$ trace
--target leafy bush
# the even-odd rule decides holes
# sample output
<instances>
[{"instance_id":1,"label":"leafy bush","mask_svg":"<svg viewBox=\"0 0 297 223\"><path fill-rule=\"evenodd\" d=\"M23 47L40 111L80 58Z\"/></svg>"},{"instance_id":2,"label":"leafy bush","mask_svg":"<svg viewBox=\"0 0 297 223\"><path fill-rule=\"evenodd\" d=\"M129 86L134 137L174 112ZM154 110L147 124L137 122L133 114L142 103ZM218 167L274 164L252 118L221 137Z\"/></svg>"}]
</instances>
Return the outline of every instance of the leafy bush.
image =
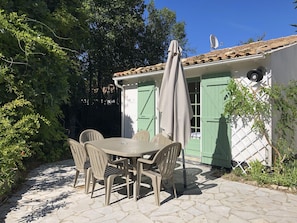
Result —
<instances>
[{"instance_id":1,"label":"leafy bush","mask_svg":"<svg viewBox=\"0 0 297 223\"><path fill-rule=\"evenodd\" d=\"M33 145L30 139L37 134L40 127L41 122L48 124L48 122L40 115L35 113L31 103L22 98L18 98L3 105L0 109L0 196L1 196L11 190L12 185L14 184L17 179L16 176L19 170L24 170L23 159L32 155L31 148Z\"/></svg>"},{"instance_id":2,"label":"leafy bush","mask_svg":"<svg viewBox=\"0 0 297 223\"><path fill-rule=\"evenodd\" d=\"M289 161L284 163L281 167L277 166L277 165L271 168L270 167L266 167L263 165L258 161L254 161L250 163L251 168L249 168L247 172L248 178L257 181L258 184L263 185L273 185L284 186L288 187L295 188L297 187L297 160L291 160Z\"/></svg>"},{"instance_id":3,"label":"leafy bush","mask_svg":"<svg viewBox=\"0 0 297 223\"><path fill-rule=\"evenodd\" d=\"M1 9L0 12L0 22L1 26L0 39L2 46L0 50L0 196L11 190L11 188L17 179L17 174L25 169L25 165L28 160L52 161L67 157L63 155L70 153L65 144L66 138L65 131L61 125L60 120L63 116L60 106L68 101L69 97L69 86L68 79L71 75L70 68L74 69L75 65L71 62L65 48L61 47L51 38L43 34L41 27L33 25L33 22L24 15L19 15L15 12L9 13Z\"/></svg>"}]
</instances>

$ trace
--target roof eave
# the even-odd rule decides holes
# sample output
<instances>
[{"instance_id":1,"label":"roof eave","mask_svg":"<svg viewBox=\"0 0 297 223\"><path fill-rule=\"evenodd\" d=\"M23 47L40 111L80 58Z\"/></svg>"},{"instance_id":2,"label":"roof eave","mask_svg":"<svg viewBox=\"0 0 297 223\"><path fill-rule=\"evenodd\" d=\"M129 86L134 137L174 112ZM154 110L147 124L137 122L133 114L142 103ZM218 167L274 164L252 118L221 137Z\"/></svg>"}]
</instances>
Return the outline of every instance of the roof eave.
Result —
<instances>
[{"instance_id":1,"label":"roof eave","mask_svg":"<svg viewBox=\"0 0 297 223\"><path fill-rule=\"evenodd\" d=\"M224 60L210 62L208 63L198 64L186 66L184 66L184 70L188 70L192 69L203 68L213 66L218 66L235 63L241 62L245 62L253 60L261 59L265 59L265 54L259 54L255 55L251 55L237 58Z\"/></svg>"},{"instance_id":2,"label":"roof eave","mask_svg":"<svg viewBox=\"0 0 297 223\"><path fill-rule=\"evenodd\" d=\"M256 55L251 55L243 57L235 58L236 59L231 59L216 61L209 62L205 63L197 64L192 65L184 66L184 70L189 70L203 68L213 66L218 66L233 63L251 61L249 60L264 59L266 54L258 54ZM123 76L115 77L113 77L113 80L119 81L123 80L127 80L131 79L148 77L149 76L153 76L162 74L165 71L163 70L157 70L159 71L148 72L136 74L131 74Z\"/></svg>"}]
</instances>

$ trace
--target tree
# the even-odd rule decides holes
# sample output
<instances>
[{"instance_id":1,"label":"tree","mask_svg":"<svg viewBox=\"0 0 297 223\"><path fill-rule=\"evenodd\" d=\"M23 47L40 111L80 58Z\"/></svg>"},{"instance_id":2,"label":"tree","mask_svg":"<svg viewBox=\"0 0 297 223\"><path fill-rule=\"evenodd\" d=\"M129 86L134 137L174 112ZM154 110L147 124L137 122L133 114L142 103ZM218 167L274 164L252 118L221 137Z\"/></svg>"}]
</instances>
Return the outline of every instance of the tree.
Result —
<instances>
[{"instance_id":1,"label":"tree","mask_svg":"<svg viewBox=\"0 0 297 223\"><path fill-rule=\"evenodd\" d=\"M42 115L49 121L50 125L48 126L42 124L37 135L31 139L39 143L35 150L35 158L46 160L55 160L61 158L63 154L68 151L63 145L66 137L64 128L61 124L60 120L63 116L60 106L69 100L69 82L71 71L77 69L76 61L72 60L73 50L62 47L46 34L50 33L56 40L66 41L66 38L59 37L56 31L51 26L44 23L50 17L49 10L44 2L35 3L32 1L6 1L0 3L0 6L6 11L2 11L3 21L8 20L12 22L1 23L2 31L1 36L0 34L2 61L0 66L9 68L10 78L4 77L2 84L1 105L10 102L21 95L33 105L35 112ZM30 11L24 14L26 10Z\"/></svg>"},{"instance_id":2,"label":"tree","mask_svg":"<svg viewBox=\"0 0 297 223\"><path fill-rule=\"evenodd\" d=\"M85 3L90 15L89 25L91 33L87 52L84 54L85 64L84 76L87 81L89 92L94 88L101 90L101 88L111 83L113 73L137 67L151 65L164 62L167 56L167 52L171 39L178 39L182 47L187 46L187 41L185 33L185 22L176 22L176 17L175 13L166 8L159 10L155 8L153 0L146 6L142 0L125 1L127 0L107 1L89 0Z\"/></svg>"},{"instance_id":3,"label":"tree","mask_svg":"<svg viewBox=\"0 0 297 223\"><path fill-rule=\"evenodd\" d=\"M55 142L62 141L63 135L55 132L64 131L57 124L57 116L60 115L59 110L59 103L64 100L67 100L67 92L69 88L64 73L68 63L68 58L64 50L50 38L44 35L37 30L33 29L27 24L28 18L24 15L19 16L16 12L8 13L0 9L0 20L1 28L0 39L1 43L0 54L0 196L10 189L16 179L16 173L24 168L23 162L24 158L28 158L34 155L34 158L47 158L47 160L55 159L64 152L63 147L48 147L51 151L46 151L46 146L55 145Z\"/></svg>"},{"instance_id":4,"label":"tree","mask_svg":"<svg viewBox=\"0 0 297 223\"><path fill-rule=\"evenodd\" d=\"M126 69L132 67L139 63L138 51L137 47L143 27L143 22L142 15L144 8L143 0L123 1L125 0L109 1L108 0L102 1L88 0L90 1L86 1L86 6L90 16L89 21L90 31L91 35L88 44L88 48L85 55L85 62L86 66L85 73L87 79L92 80L92 77L95 81L95 87L101 88L103 86L107 86L111 81L112 74L117 71ZM91 80L91 87L94 87Z\"/></svg>"},{"instance_id":5,"label":"tree","mask_svg":"<svg viewBox=\"0 0 297 223\"><path fill-rule=\"evenodd\" d=\"M146 24L145 29L143 45L143 52L144 62L148 65L156 64L165 61L168 53L167 51L171 40L175 39L179 41L179 44L183 49L186 48L187 42L185 31L185 22L176 22L176 14L172 11L167 8L164 8L159 10L155 8L154 2L153 0L147 5L148 16L146 20Z\"/></svg>"},{"instance_id":6,"label":"tree","mask_svg":"<svg viewBox=\"0 0 297 223\"><path fill-rule=\"evenodd\" d=\"M58 159L66 151L63 145L66 136L63 124L63 114L61 107L66 104L71 104L71 111L75 111L76 107L81 106L81 99L89 99L90 103L95 95L94 91L101 92L102 86L106 86L112 82L112 76L114 72L161 62L165 60L170 38L177 37L182 44L186 42L184 32L184 23L176 23L174 13L166 9L160 11L155 9L152 2L148 7L150 15L148 20L144 18L146 6L143 0L117 0L113 1L105 0L42 0L38 1L30 0L6 0L0 2L0 6L4 14L14 13L23 18L21 27L16 26L15 29L20 29L20 33L6 32L6 26L0 34L1 47L0 51L4 56L7 64L20 64L10 67L11 79L6 78L2 83L1 105L17 98L16 91L23 95L25 99L31 102L36 112L42 115L50 122L50 126L41 125L38 136L33 140L40 142L39 158L50 160ZM51 41L46 47L47 42L39 43L39 38ZM25 30L31 32L31 36L27 39ZM97 100L102 99L99 93Z\"/></svg>"}]
</instances>

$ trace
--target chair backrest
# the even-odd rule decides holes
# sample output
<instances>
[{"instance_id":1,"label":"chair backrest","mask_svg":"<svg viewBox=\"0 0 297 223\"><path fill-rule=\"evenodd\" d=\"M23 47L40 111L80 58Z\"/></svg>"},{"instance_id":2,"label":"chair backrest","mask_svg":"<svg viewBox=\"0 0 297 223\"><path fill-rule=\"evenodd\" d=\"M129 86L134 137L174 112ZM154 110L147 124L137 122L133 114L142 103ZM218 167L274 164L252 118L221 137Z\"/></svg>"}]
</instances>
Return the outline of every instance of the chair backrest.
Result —
<instances>
[{"instance_id":1,"label":"chair backrest","mask_svg":"<svg viewBox=\"0 0 297 223\"><path fill-rule=\"evenodd\" d=\"M149 142L150 138L150 133L146 130L142 130L140 131L139 131L132 136L132 140L133 139L140 141L144 141Z\"/></svg>"},{"instance_id":2,"label":"chair backrest","mask_svg":"<svg viewBox=\"0 0 297 223\"><path fill-rule=\"evenodd\" d=\"M174 169L175 169L177 159L180 154L181 150L181 143L177 142L174 142L164 147L157 152L153 159L153 163L157 163L156 164L161 175L163 179L168 179L172 178Z\"/></svg>"},{"instance_id":3,"label":"chair backrest","mask_svg":"<svg viewBox=\"0 0 297 223\"><path fill-rule=\"evenodd\" d=\"M91 169L92 167L92 173L93 173L95 178L100 180L104 180L104 176L106 168L108 165L108 157L106 153L101 149L94 146L92 144L86 143L85 146L86 149L90 159Z\"/></svg>"},{"instance_id":4,"label":"chair backrest","mask_svg":"<svg viewBox=\"0 0 297 223\"><path fill-rule=\"evenodd\" d=\"M74 161L75 165L78 170L82 170L86 168L86 162L88 159L88 157L85 149L84 146L77 141L73 139L69 138L68 137L68 142Z\"/></svg>"},{"instance_id":5,"label":"chair backrest","mask_svg":"<svg viewBox=\"0 0 297 223\"><path fill-rule=\"evenodd\" d=\"M85 129L87 130L82 131L79 137L79 142L82 144L88 141L99 140L104 139L104 137L99 131L92 129Z\"/></svg>"},{"instance_id":6,"label":"chair backrest","mask_svg":"<svg viewBox=\"0 0 297 223\"><path fill-rule=\"evenodd\" d=\"M155 144L160 145L164 145L164 146L168 145L172 143L172 140L171 140L163 135L164 134L160 133L156 135L152 138L151 142L153 142Z\"/></svg>"}]
</instances>

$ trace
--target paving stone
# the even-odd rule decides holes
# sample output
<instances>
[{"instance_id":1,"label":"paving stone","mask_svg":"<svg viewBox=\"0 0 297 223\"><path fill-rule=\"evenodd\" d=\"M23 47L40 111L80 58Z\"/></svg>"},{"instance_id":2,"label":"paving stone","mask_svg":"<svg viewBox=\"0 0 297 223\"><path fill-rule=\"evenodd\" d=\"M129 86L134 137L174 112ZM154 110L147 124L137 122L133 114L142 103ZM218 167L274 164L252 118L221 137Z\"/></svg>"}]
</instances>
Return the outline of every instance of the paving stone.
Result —
<instances>
[{"instance_id":1,"label":"paving stone","mask_svg":"<svg viewBox=\"0 0 297 223\"><path fill-rule=\"evenodd\" d=\"M184 189L181 165L175 172L175 176L178 195L176 200L172 195L172 189L168 188L161 192L161 207L155 206L155 198L151 188L142 188L140 198L136 201L132 198L128 200L123 190L112 191L111 205L104 207L104 190L98 190L102 185L96 185L93 199L84 192L84 176L80 174L77 186L73 187L74 176L75 172L73 160L66 160L60 162L43 165L31 171L23 185L16 193L5 202L0 205L0 223L16 223L20 222L47 223L57 222L70 223L91 223L95 222L116 223L210 223L247 223L296 222L297 216L297 195L269 189L226 180L211 175L211 167L197 163L186 163L187 175L187 187Z\"/></svg>"}]
</instances>

